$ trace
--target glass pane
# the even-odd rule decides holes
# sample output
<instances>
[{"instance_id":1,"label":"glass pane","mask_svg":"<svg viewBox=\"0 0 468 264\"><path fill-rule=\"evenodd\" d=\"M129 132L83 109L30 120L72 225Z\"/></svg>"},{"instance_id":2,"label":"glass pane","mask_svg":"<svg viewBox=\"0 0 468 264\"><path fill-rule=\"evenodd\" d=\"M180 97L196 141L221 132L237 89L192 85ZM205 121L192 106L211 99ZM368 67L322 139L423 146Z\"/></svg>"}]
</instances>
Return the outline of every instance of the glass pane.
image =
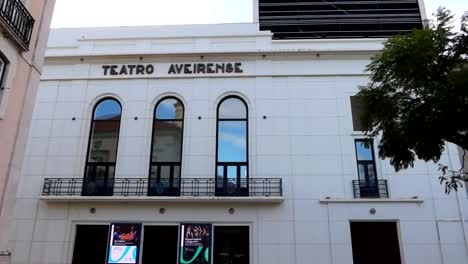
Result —
<instances>
[{"instance_id":1,"label":"glass pane","mask_svg":"<svg viewBox=\"0 0 468 264\"><path fill-rule=\"evenodd\" d=\"M371 146L367 147L363 141L357 141L355 142L356 146L357 160L366 161L372 161L373 159L372 151Z\"/></svg>"},{"instance_id":2,"label":"glass pane","mask_svg":"<svg viewBox=\"0 0 468 264\"><path fill-rule=\"evenodd\" d=\"M247 162L247 134L246 121L220 121L218 124L218 161L223 162Z\"/></svg>"},{"instance_id":3,"label":"glass pane","mask_svg":"<svg viewBox=\"0 0 468 264\"><path fill-rule=\"evenodd\" d=\"M222 119L246 119L247 117L247 110L245 105L240 99L236 98L230 98L225 100L224 100L219 107L219 118Z\"/></svg>"},{"instance_id":4,"label":"glass pane","mask_svg":"<svg viewBox=\"0 0 468 264\"><path fill-rule=\"evenodd\" d=\"M358 174L359 180L364 181L366 180L365 175L366 166L363 164L358 164Z\"/></svg>"},{"instance_id":5,"label":"glass pane","mask_svg":"<svg viewBox=\"0 0 468 264\"><path fill-rule=\"evenodd\" d=\"M95 110L94 116L94 120L120 120L121 112L121 108L119 103L115 100L111 99L107 99L99 103Z\"/></svg>"},{"instance_id":6,"label":"glass pane","mask_svg":"<svg viewBox=\"0 0 468 264\"><path fill-rule=\"evenodd\" d=\"M247 166L241 166L240 169L241 170L240 173L241 180L240 184L239 184L241 188L247 188L248 186L247 168Z\"/></svg>"},{"instance_id":7,"label":"glass pane","mask_svg":"<svg viewBox=\"0 0 468 264\"><path fill-rule=\"evenodd\" d=\"M179 100L171 98L167 99L166 99L159 103L156 109L156 114L155 112L156 119L183 119L183 113L184 109L182 104Z\"/></svg>"},{"instance_id":8,"label":"glass pane","mask_svg":"<svg viewBox=\"0 0 468 264\"><path fill-rule=\"evenodd\" d=\"M174 179L176 179L180 178L180 166L174 166Z\"/></svg>"},{"instance_id":9,"label":"glass pane","mask_svg":"<svg viewBox=\"0 0 468 264\"><path fill-rule=\"evenodd\" d=\"M156 166L152 165L151 167L150 178L152 179L156 179L157 175L157 170L158 166Z\"/></svg>"},{"instance_id":10,"label":"glass pane","mask_svg":"<svg viewBox=\"0 0 468 264\"><path fill-rule=\"evenodd\" d=\"M219 188L223 188L224 180L224 167L222 166L217 166L217 174L216 187Z\"/></svg>"},{"instance_id":11,"label":"glass pane","mask_svg":"<svg viewBox=\"0 0 468 264\"><path fill-rule=\"evenodd\" d=\"M224 166L218 166L217 169L217 177L222 178L224 177Z\"/></svg>"},{"instance_id":12,"label":"glass pane","mask_svg":"<svg viewBox=\"0 0 468 264\"><path fill-rule=\"evenodd\" d=\"M161 170L160 181L163 185L163 186L167 187L169 185L170 175L171 177L170 170L170 166L161 166Z\"/></svg>"},{"instance_id":13,"label":"glass pane","mask_svg":"<svg viewBox=\"0 0 468 264\"><path fill-rule=\"evenodd\" d=\"M227 174L228 172L227 179L228 177L227 182L226 190L228 193L232 193L235 192L237 185L237 166L228 166Z\"/></svg>"},{"instance_id":14,"label":"glass pane","mask_svg":"<svg viewBox=\"0 0 468 264\"><path fill-rule=\"evenodd\" d=\"M152 162L180 162L181 155L182 139L183 130L182 127L182 121L155 121L154 128L154 139L152 153Z\"/></svg>"},{"instance_id":15,"label":"glass pane","mask_svg":"<svg viewBox=\"0 0 468 264\"><path fill-rule=\"evenodd\" d=\"M228 166L228 171L227 169L228 176L227 174L228 179L237 179L237 166Z\"/></svg>"},{"instance_id":16,"label":"glass pane","mask_svg":"<svg viewBox=\"0 0 468 264\"><path fill-rule=\"evenodd\" d=\"M368 180L372 181L376 181L375 169L373 164L368 164L367 168L368 172L368 178L369 176Z\"/></svg>"},{"instance_id":17,"label":"glass pane","mask_svg":"<svg viewBox=\"0 0 468 264\"><path fill-rule=\"evenodd\" d=\"M247 171L247 166L241 166L241 177L242 179L246 179L248 174Z\"/></svg>"},{"instance_id":18,"label":"glass pane","mask_svg":"<svg viewBox=\"0 0 468 264\"><path fill-rule=\"evenodd\" d=\"M92 134L91 136L89 162L115 162L116 160L120 122L110 121L94 121Z\"/></svg>"}]
</instances>

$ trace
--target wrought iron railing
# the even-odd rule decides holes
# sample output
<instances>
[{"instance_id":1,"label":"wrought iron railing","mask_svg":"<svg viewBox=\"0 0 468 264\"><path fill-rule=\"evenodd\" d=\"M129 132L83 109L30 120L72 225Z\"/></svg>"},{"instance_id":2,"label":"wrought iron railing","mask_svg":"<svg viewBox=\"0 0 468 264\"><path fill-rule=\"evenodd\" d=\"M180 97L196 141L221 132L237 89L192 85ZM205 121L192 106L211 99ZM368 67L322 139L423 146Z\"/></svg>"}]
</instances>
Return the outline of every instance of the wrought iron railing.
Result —
<instances>
[{"instance_id":1,"label":"wrought iron railing","mask_svg":"<svg viewBox=\"0 0 468 264\"><path fill-rule=\"evenodd\" d=\"M248 182L249 187L247 191L237 192L238 189L226 187L224 193L219 193L219 189L215 188L217 179L213 178L182 178L174 181L178 183L176 188L165 188L165 184L169 184L169 182L160 181L158 186L150 186L148 178L117 178L112 180L113 193L95 194L95 196L148 196L148 194L162 196L239 196L264 197L278 197L282 196L282 178L257 178L243 179ZM81 178L46 178L44 182L42 196L82 196L82 192L84 180ZM237 184L230 181L226 184ZM109 180L105 183L109 185Z\"/></svg>"},{"instance_id":2,"label":"wrought iron railing","mask_svg":"<svg viewBox=\"0 0 468 264\"><path fill-rule=\"evenodd\" d=\"M387 180L376 180L372 181L360 180L353 180L354 197L357 198L389 198Z\"/></svg>"},{"instance_id":3,"label":"wrought iron railing","mask_svg":"<svg viewBox=\"0 0 468 264\"><path fill-rule=\"evenodd\" d=\"M8 26L10 31L16 35L16 38L20 40L22 45L26 49L28 49L35 21L29 12L20 0L0 0L0 17L3 21L6 26Z\"/></svg>"}]
</instances>

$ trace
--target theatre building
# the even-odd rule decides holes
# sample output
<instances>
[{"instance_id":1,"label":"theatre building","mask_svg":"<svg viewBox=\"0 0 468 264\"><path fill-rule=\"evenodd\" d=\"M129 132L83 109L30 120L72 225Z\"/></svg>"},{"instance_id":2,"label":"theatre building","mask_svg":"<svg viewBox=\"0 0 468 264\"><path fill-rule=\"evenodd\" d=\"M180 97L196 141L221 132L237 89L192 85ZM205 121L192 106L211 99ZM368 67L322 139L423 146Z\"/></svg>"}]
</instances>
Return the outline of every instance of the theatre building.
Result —
<instances>
[{"instance_id":1,"label":"theatre building","mask_svg":"<svg viewBox=\"0 0 468 264\"><path fill-rule=\"evenodd\" d=\"M56 29L51 33L16 199L15 226L9 233L13 264L102 264L106 263L241 264L369 264L468 264L468 200L465 189L447 196L438 180L438 164L417 161L413 168L396 173L388 160L380 160L377 155L378 138L369 140L360 132L358 89L370 80L365 68L387 37L422 26L422 3L407 1L308 1L256 1L254 8L254 23L147 27ZM440 162L455 167L461 166L457 146L448 144Z\"/></svg>"}]
</instances>

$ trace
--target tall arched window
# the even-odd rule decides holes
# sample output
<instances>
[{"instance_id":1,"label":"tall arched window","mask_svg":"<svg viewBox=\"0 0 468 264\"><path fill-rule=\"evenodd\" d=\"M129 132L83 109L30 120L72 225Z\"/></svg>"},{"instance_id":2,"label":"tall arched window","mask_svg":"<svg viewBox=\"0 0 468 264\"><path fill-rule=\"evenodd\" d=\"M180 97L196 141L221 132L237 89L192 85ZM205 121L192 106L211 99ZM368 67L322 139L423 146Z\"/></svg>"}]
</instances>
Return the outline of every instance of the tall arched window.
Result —
<instances>
[{"instance_id":1,"label":"tall arched window","mask_svg":"<svg viewBox=\"0 0 468 264\"><path fill-rule=\"evenodd\" d=\"M158 102L155 108L154 115L150 168L149 179L148 195L172 196L176 196L180 194L180 180L182 155L184 107L181 101L174 97L167 97Z\"/></svg>"},{"instance_id":2,"label":"tall arched window","mask_svg":"<svg viewBox=\"0 0 468 264\"><path fill-rule=\"evenodd\" d=\"M85 172L82 194L96 196L109 196L113 195L113 190L115 170L117 154L120 127L121 117L121 106L119 102L111 98L105 98L98 103L94 108L90 134Z\"/></svg>"},{"instance_id":3,"label":"tall arched window","mask_svg":"<svg viewBox=\"0 0 468 264\"><path fill-rule=\"evenodd\" d=\"M248 109L246 103L240 98L236 96L230 96L225 98L219 103L217 111L217 142L216 165L216 195L248 195Z\"/></svg>"}]
</instances>

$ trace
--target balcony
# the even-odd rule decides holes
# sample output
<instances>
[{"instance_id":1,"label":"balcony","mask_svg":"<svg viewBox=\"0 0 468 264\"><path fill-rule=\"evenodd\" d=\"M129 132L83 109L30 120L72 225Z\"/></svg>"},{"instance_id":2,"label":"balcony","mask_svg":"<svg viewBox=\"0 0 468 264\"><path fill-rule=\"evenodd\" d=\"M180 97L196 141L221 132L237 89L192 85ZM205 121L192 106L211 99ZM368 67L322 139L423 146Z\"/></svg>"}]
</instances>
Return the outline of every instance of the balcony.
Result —
<instances>
[{"instance_id":1,"label":"balcony","mask_svg":"<svg viewBox=\"0 0 468 264\"><path fill-rule=\"evenodd\" d=\"M25 51L29 50L29 46L32 33L35 21L31 15L23 4L20 0L0 0L0 23L3 27L13 38L21 47Z\"/></svg>"},{"instance_id":2,"label":"balcony","mask_svg":"<svg viewBox=\"0 0 468 264\"><path fill-rule=\"evenodd\" d=\"M222 184L223 179L207 178L188 178L154 181L147 178L121 178L105 181L99 181L87 182L82 178L46 178L43 186L41 199L55 201L124 201L156 201L177 202L190 201L194 202L213 201L232 201L277 202L283 201L282 184L282 179L278 178L251 178L239 185L234 182L236 180L231 180ZM239 188L240 185L248 188ZM219 188L220 184L225 188Z\"/></svg>"},{"instance_id":3,"label":"balcony","mask_svg":"<svg viewBox=\"0 0 468 264\"><path fill-rule=\"evenodd\" d=\"M364 181L360 180L353 180L354 199L355 198L389 198L387 182L387 180Z\"/></svg>"}]
</instances>

